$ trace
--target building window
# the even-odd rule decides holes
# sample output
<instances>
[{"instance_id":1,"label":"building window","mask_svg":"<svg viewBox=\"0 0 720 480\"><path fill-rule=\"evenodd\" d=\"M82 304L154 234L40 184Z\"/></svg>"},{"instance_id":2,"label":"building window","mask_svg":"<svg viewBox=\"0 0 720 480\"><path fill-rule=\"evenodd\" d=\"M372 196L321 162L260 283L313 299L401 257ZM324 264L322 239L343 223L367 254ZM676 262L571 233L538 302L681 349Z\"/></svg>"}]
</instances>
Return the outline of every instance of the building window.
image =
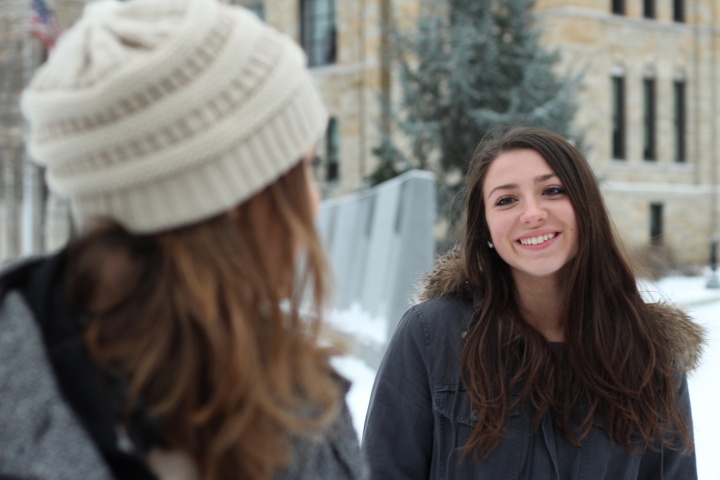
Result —
<instances>
[{"instance_id":1,"label":"building window","mask_svg":"<svg viewBox=\"0 0 720 480\"><path fill-rule=\"evenodd\" d=\"M256 14L261 20L265 20L265 12L264 5L260 4L255 4L248 7L248 8Z\"/></svg>"},{"instance_id":2,"label":"building window","mask_svg":"<svg viewBox=\"0 0 720 480\"><path fill-rule=\"evenodd\" d=\"M652 19L656 17L655 9L655 0L643 0L643 17Z\"/></svg>"},{"instance_id":3,"label":"building window","mask_svg":"<svg viewBox=\"0 0 720 480\"><path fill-rule=\"evenodd\" d=\"M674 92L673 96L674 102L674 126L675 148L675 161L681 163L686 161L686 93L685 82L682 80L676 80L674 83Z\"/></svg>"},{"instance_id":4,"label":"building window","mask_svg":"<svg viewBox=\"0 0 720 480\"><path fill-rule=\"evenodd\" d=\"M336 63L336 44L337 38L335 0L301 0L301 41L308 58L309 66L316 66Z\"/></svg>"},{"instance_id":5,"label":"building window","mask_svg":"<svg viewBox=\"0 0 720 480\"><path fill-rule=\"evenodd\" d=\"M662 245L663 227L663 203L652 203L650 206L650 244L657 246Z\"/></svg>"},{"instance_id":6,"label":"building window","mask_svg":"<svg viewBox=\"0 0 720 480\"><path fill-rule=\"evenodd\" d=\"M230 0L229 4L236 5L240 5L255 13L260 19L265 20L265 11L263 3L258 2L254 2L251 0Z\"/></svg>"},{"instance_id":7,"label":"building window","mask_svg":"<svg viewBox=\"0 0 720 480\"><path fill-rule=\"evenodd\" d=\"M624 0L612 0L612 12L613 14L624 15L625 13L625 4Z\"/></svg>"},{"instance_id":8,"label":"building window","mask_svg":"<svg viewBox=\"0 0 720 480\"><path fill-rule=\"evenodd\" d=\"M646 78L643 82L644 110L643 129L643 151L644 159L652 161L656 160L656 110L655 79Z\"/></svg>"},{"instance_id":9,"label":"building window","mask_svg":"<svg viewBox=\"0 0 720 480\"><path fill-rule=\"evenodd\" d=\"M684 9L685 11L684 4L684 0L673 0L673 20L676 22L684 22L685 20Z\"/></svg>"},{"instance_id":10,"label":"building window","mask_svg":"<svg viewBox=\"0 0 720 480\"><path fill-rule=\"evenodd\" d=\"M339 164L340 138L338 120L333 116L329 121L326 134L326 155L327 159L326 164L326 181L330 182L339 180Z\"/></svg>"},{"instance_id":11,"label":"building window","mask_svg":"<svg viewBox=\"0 0 720 480\"><path fill-rule=\"evenodd\" d=\"M625 159L625 92L624 77L620 76L612 76L612 154L614 159Z\"/></svg>"}]
</instances>

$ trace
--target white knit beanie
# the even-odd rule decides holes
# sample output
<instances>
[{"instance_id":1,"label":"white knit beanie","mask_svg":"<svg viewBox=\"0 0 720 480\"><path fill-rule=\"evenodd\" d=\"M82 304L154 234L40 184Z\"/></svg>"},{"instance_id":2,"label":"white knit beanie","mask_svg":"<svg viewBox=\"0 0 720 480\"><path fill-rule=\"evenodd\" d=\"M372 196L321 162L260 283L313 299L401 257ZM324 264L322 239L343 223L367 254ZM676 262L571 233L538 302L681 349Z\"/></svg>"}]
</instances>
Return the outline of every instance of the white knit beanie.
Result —
<instances>
[{"instance_id":1,"label":"white knit beanie","mask_svg":"<svg viewBox=\"0 0 720 480\"><path fill-rule=\"evenodd\" d=\"M88 5L81 20L62 36L47 63L38 71L22 98L22 109L30 125L29 152L39 164L46 166L48 187L58 195L69 197L76 220L82 225L94 217L110 217L135 233L150 233L194 223L235 207L294 166L326 130L327 112L305 64L304 54L294 41L262 23L249 11L208 0L102 0Z\"/></svg>"}]
</instances>

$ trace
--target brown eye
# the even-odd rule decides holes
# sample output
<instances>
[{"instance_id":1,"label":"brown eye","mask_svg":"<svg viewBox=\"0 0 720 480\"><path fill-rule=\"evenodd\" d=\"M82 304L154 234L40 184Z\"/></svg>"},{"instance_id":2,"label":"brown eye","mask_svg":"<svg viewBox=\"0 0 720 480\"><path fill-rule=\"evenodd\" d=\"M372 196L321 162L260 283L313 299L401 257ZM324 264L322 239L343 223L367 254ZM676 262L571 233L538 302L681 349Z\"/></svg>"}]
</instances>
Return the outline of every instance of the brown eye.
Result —
<instances>
[{"instance_id":1,"label":"brown eye","mask_svg":"<svg viewBox=\"0 0 720 480\"><path fill-rule=\"evenodd\" d=\"M552 187L548 187L543 191L544 195L552 197L555 196L561 195L566 193L566 191L563 187L555 186L550 186Z\"/></svg>"}]
</instances>

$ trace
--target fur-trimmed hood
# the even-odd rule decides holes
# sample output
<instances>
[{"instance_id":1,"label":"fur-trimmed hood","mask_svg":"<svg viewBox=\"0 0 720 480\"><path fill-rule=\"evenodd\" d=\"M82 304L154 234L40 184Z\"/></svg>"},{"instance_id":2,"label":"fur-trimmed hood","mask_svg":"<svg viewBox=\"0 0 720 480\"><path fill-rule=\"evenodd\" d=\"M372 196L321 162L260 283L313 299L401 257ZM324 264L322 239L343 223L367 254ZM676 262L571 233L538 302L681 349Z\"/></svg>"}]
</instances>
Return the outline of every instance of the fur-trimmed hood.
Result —
<instances>
[{"instance_id":1,"label":"fur-trimmed hood","mask_svg":"<svg viewBox=\"0 0 720 480\"><path fill-rule=\"evenodd\" d=\"M671 304L659 302L649 304L659 333L669 345L676 363L682 370L691 371L699 366L702 353L706 338L705 328L695 323L686 312ZM419 279L413 300L414 304L448 295L472 299L473 291L467 278L462 251L458 246L451 250L437 259L432 270Z\"/></svg>"}]
</instances>

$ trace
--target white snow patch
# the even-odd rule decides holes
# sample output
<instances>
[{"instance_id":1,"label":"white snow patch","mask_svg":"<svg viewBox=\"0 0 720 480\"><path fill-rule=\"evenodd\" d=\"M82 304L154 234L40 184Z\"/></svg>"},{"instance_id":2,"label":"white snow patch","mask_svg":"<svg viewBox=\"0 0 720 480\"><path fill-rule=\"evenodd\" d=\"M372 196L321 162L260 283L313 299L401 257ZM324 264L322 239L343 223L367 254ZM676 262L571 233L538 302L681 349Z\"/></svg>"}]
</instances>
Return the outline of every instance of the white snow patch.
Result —
<instances>
[{"instance_id":1,"label":"white snow patch","mask_svg":"<svg viewBox=\"0 0 720 480\"><path fill-rule=\"evenodd\" d=\"M342 375L352 381L352 386L346 397L349 409L353 418L353 424L359 437L362 438L366 413L376 372L360 359L346 356L347 357L337 357L332 359L332 365Z\"/></svg>"},{"instance_id":2,"label":"white snow patch","mask_svg":"<svg viewBox=\"0 0 720 480\"><path fill-rule=\"evenodd\" d=\"M384 346L387 342L387 321L381 317L376 317L366 311L357 303L353 303L348 310L333 310L327 318L330 324L341 332L355 336L356 340L360 342L371 343Z\"/></svg>"},{"instance_id":3,"label":"white snow patch","mask_svg":"<svg viewBox=\"0 0 720 480\"><path fill-rule=\"evenodd\" d=\"M658 301L663 300L672 302L683 308L687 308L720 300L720 289L714 289L706 288L709 276L697 276L693 277L683 276L671 276L662 279L658 282L642 281L639 282L639 288L646 298Z\"/></svg>"},{"instance_id":4,"label":"white snow patch","mask_svg":"<svg viewBox=\"0 0 720 480\"><path fill-rule=\"evenodd\" d=\"M689 377L689 388L693 413L695 441L699 480L715 480L720 479L720 458L717 453L720 449L720 418L717 407L720 397L720 302L716 302L711 305L706 305L695 308L689 308L688 311L696 321L707 329L707 343L700 368Z\"/></svg>"}]
</instances>

